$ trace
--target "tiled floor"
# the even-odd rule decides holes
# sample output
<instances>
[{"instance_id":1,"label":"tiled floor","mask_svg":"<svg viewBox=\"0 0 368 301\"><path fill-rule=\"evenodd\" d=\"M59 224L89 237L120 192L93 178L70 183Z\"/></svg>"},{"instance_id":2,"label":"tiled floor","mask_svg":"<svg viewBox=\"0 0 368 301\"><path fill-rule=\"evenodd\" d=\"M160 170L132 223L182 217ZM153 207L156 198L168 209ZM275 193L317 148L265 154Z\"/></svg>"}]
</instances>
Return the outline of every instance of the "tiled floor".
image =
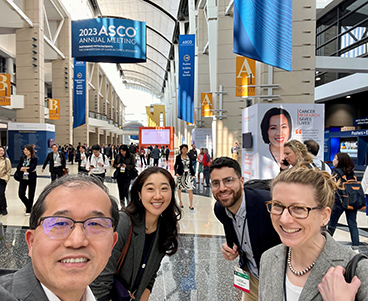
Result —
<instances>
[{"instance_id":1,"label":"tiled floor","mask_svg":"<svg viewBox=\"0 0 368 301\"><path fill-rule=\"evenodd\" d=\"M187 194L183 193L183 217L180 223L180 243L178 253L171 257L165 257L162 262L150 300L156 301L173 300L240 300L240 292L232 287L234 262L228 262L223 259L221 251L221 244L225 242L223 229L213 213L214 200L211 196L211 190L200 185L195 192L194 201L195 211L189 210L189 203ZM7 268L18 269L29 261L27 247L24 238L24 234L28 225L29 217L24 216L24 207L17 195L18 183L12 178L7 186L8 216L0 216L0 220L5 226L5 237L0 243L0 268ZM358 212L358 224L360 228L360 238L361 242L360 251L368 254L367 218L363 212ZM351 240L346 225L345 216L341 216L339 228L336 232L334 238L344 244L349 245ZM42 173L39 166L36 194L36 198L45 185L50 182L49 172ZM118 196L117 184L111 179L112 169L108 171L106 184L113 195ZM168 164L161 162L161 166L172 171L173 167L172 161ZM76 173L78 165L69 165L70 173Z\"/></svg>"}]
</instances>

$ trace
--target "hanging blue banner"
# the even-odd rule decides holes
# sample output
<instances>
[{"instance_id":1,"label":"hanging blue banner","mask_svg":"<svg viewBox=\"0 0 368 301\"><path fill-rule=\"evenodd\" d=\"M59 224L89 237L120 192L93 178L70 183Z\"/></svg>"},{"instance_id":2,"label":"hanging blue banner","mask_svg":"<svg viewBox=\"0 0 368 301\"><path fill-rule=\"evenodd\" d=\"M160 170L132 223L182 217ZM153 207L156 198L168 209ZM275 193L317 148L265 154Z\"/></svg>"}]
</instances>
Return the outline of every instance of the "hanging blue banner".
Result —
<instances>
[{"instance_id":1,"label":"hanging blue banner","mask_svg":"<svg viewBox=\"0 0 368 301\"><path fill-rule=\"evenodd\" d=\"M86 62L83 62L74 60L74 80L73 111L73 115L74 119L73 128L75 128L85 124L86 122Z\"/></svg>"},{"instance_id":2,"label":"hanging blue banner","mask_svg":"<svg viewBox=\"0 0 368 301\"><path fill-rule=\"evenodd\" d=\"M146 62L146 23L138 21L119 18L96 18L82 20L72 21L72 56L80 61L102 62L121 63L129 63Z\"/></svg>"},{"instance_id":3,"label":"hanging blue banner","mask_svg":"<svg viewBox=\"0 0 368 301\"><path fill-rule=\"evenodd\" d=\"M233 52L245 57L253 59L288 71L292 71L292 0L234 0L234 25Z\"/></svg>"},{"instance_id":4,"label":"hanging blue banner","mask_svg":"<svg viewBox=\"0 0 368 301\"><path fill-rule=\"evenodd\" d=\"M179 35L179 67L178 71L179 75L178 98L178 118L190 123L194 123L194 77L195 55L195 35Z\"/></svg>"}]
</instances>

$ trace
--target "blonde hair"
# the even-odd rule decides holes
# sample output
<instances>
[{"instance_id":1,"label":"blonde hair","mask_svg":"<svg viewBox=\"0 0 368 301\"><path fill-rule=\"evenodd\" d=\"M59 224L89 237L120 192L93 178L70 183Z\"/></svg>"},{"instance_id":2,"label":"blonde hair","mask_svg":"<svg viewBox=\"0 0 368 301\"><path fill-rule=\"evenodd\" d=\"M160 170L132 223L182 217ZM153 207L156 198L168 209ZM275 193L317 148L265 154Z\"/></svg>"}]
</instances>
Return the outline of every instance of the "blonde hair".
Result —
<instances>
[{"instance_id":1,"label":"blonde hair","mask_svg":"<svg viewBox=\"0 0 368 301\"><path fill-rule=\"evenodd\" d=\"M287 147L288 147L296 154L297 160L297 165L304 163L302 162L311 163L313 162L313 158L312 154L308 152L307 147L301 142L297 140L294 139L289 141L284 144L284 148Z\"/></svg>"},{"instance_id":2,"label":"blonde hair","mask_svg":"<svg viewBox=\"0 0 368 301\"><path fill-rule=\"evenodd\" d=\"M318 205L322 208L330 207L332 209L334 203L335 191L338 187L338 185L333 178L328 172L322 171L317 168L310 168L306 165L302 165L287 170L282 172L272 181L271 186L271 194L274 187L279 183L289 183L300 184L308 186L313 188L314 194L314 198Z\"/></svg>"}]
</instances>

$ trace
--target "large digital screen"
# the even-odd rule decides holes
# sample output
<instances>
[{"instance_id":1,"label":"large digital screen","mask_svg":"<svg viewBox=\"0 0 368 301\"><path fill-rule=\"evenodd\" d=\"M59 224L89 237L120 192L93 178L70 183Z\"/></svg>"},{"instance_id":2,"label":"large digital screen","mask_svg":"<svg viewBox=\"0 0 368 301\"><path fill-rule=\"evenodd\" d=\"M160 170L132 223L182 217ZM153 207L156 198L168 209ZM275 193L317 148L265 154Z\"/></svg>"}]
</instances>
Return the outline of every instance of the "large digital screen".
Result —
<instances>
[{"instance_id":1,"label":"large digital screen","mask_svg":"<svg viewBox=\"0 0 368 301\"><path fill-rule=\"evenodd\" d=\"M141 131L140 144L157 145L169 145L170 143L170 129L142 129Z\"/></svg>"},{"instance_id":2,"label":"large digital screen","mask_svg":"<svg viewBox=\"0 0 368 301\"><path fill-rule=\"evenodd\" d=\"M127 63L146 62L146 23L138 21L120 18L95 18L93 19L87 19L72 21L72 56L79 61L122 63Z\"/></svg>"}]
</instances>

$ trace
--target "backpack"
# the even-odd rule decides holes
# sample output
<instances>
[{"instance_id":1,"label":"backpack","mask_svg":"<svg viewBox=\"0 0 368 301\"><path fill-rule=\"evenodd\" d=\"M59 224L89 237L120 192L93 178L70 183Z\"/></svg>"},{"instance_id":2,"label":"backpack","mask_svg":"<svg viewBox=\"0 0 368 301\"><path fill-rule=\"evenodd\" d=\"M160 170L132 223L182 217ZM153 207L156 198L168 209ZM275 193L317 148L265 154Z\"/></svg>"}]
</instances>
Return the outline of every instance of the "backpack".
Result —
<instances>
[{"instance_id":1,"label":"backpack","mask_svg":"<svg viewBox=\"0 0 368 301\"><path fill-rule=\"evenodd\" d=\"M353 179L347 179L346 174L341 177L342 181L342 189L339 190L340 192L342 202L342 206L344 209L355 210L361 209L366 206L365 205L365 197L363 189L360 182L358 182L356 176L353 177ZM337 172L341 175L341 174L340 170L336 169Z\"/></svg>"},{"instance_id":2,"label":"backpack","mask_svg":"<svg viewBox=\"0 0 368 301\"><path fill-rule=\"evenodd\" d=\"M272 179L250 179L244 183L244 187L247 188L245 189L250 188L264 190L270 191L270 186Z\"/></svg>"}]
</instances>

